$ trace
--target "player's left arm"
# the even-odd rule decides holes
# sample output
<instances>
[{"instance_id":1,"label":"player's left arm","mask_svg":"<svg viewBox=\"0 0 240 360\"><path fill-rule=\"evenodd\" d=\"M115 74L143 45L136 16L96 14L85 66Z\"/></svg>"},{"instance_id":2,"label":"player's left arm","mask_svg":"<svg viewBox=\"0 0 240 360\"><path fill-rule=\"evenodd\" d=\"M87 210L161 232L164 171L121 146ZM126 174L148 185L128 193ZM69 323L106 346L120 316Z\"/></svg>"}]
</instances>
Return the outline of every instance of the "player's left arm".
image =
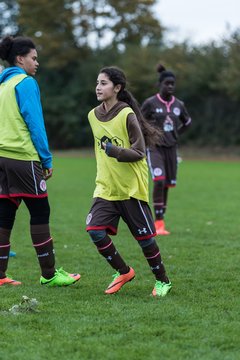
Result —
<instances>
[{"instance_id":1,"label":"player's left arm","mask_svg":"<svg viewBox=\"0 0 240 360\"><path fill-rule=\"evenodd\" d=\"M181 102L181 111L179 117L180 122L181 122L178 128L178 133L180 134L184 132L188 129L192 122L191 118L183 102Z\"/></svg>"},{"instance_id":2,"label":"player's left arm","mask_svg":"<svg viewBox=\"0 0 240 360\"><path fill-rule=\"evenodd\" d=\"M36 81L32 77L28 77L16 86L16 96L17 100L20 110L22 116L29 130L31 139L40 158L42 165L43 169L52 169L52 155L49 149L48 140L46 132L43 114L40 97L40 93L38 85ZM52 170L48 172L52 175ZM48 178L49 176L45 176Z\"/></svg>"}]
</instances>

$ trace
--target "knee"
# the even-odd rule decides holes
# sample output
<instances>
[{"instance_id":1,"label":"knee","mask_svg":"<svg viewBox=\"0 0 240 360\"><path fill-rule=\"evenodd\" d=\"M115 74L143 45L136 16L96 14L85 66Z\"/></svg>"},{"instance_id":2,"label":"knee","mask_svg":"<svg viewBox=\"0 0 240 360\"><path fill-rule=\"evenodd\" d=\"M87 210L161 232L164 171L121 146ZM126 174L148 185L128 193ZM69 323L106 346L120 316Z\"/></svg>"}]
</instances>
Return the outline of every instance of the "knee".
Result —
<instances>
[{"instance_id":1,"label":"knee","mask_svg":"<svg viewBox=\"0 0 240 360\"><path fill-rule=\"evenodd\" d=\"M96 243L101 240L105 238L106 236L106 231L104 230L89 230L88 232L90 236L92 241L95 243Z\"/></svg>"},{"instance_id":2,"label":"knee","mask_svg":"<svg viewBox=\"0 0 240 360\"><path fill-rule=\"evenodd\" d=\"M150 238L145 240L142 240L138 241L139 244L142 249L147 247L155 243L155 238L153 237Z\"/></svg>"}]
</instances>

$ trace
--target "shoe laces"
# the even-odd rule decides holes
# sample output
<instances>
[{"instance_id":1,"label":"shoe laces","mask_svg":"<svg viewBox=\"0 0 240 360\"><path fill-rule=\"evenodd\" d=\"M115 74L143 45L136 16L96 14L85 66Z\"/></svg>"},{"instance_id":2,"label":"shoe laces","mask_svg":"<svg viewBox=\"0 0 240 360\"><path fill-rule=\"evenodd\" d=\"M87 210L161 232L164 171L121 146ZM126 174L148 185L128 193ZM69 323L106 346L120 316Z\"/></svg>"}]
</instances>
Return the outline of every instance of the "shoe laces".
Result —
<instances>
[{"instance_id":1,"label":"shoe laces","mask_svg":"<svg viewBox=\"0 0 240 360\"><path fill-rule=\"evenodd\" d=\"M156 280L155 287L158 291L159 290L165 285L165 283L160 281L161 280Z\"/></svg>"},{"instance_id":2,"label":"shoe laces","mask_svg":"<svg viewBox=\"0 0 240 360\"><path fill-rule=\"evenodd\" d=\"M53 275L64 276L64 277L68 276L68 273L64 271L62 267L60 268L55 270L55 274Z\"/></svg>"},{"instance_id":3,"label":"shoe laces","mask_svg":"<svg viewBox=\"0 0 240 360\"><path fill-rule=\"evenodd\" d=\"M56 270L58 272L64 274L66 273L61 266L60 268Z\"/></svg>"},{"instance_id":4,"label":"shoe laces","mask_svg":"<svg viewBox=\"0 0 240 360\"><path fill-rule=\"evenodd\" d=\"M6 274L6 278L13 280L13 278L10 274L6 273L5 276Z\"/></svg>"},{"instance_id":5,"label":"shoe laces","mask_svg":"<svg viewBox=\"0 0 240 360\"><path fill-rule=\"evenodd\" d=\"M121 275L119 274L121 273L117 272L116 273L112 275L113 281L118 277Z\"/></svg>"}]
</instances>

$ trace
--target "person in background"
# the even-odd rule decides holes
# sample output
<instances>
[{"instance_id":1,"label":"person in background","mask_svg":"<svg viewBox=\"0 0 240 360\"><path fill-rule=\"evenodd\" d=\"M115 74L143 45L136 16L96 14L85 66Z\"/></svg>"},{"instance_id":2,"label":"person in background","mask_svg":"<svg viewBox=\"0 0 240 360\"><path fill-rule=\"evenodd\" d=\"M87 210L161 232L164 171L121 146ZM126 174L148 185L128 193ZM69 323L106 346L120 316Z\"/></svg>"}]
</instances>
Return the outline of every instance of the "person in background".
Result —
<instances>
[{"instance_id":1,"label":"person in background","mask_svg":"<svg viewBox=\"0 0 240 360\"><path fill-rule=\"evenodd\" d=\"M115 67L106 67L99 71L96 88L96 95L101 104L89 112L88 116L95 142L95 152L97 164L97 173L93 204L86 220L87 230L98 251L108 262L111 267L116 271L111 282L105 291L106 294L113 294L120 290L124 284L132 280L135 276L135 270L127 264L117 250L109 235L116 235L120 217L124 220L133 236L139 244L155 278L155 284L152 292L153 296L162 297L168 294L172 286L167 276L161 257L159 248L154 238L156 234L153 218L148 203L148 172L145 149L145 143L150 144L155 138L158 132L145 122L137 103L130 92L126 88L126 78L123 72Z\"/></svg>"},{"instance_id":2,"label":"person in background","mask_svg":"<svg viewBox=\"0 0 240 360\"><path fill-rule=\"evenodd\" d=\"M176 187L177 169L177 150L178 136L186 130L191 125L191 119L183 102L174 96L176 80L175 74L171 71L167 70L160 64L157 68L159 75L159 92L145 100L142 105L141 110L146 120L156 128L162 130L163 136L159 137L155 144L147 149L147 159L153 182L153 205L155 217L155 224L157 235L168 235L171 233L165 229L164 217L167 207L168 191L170 187Z\"/></svg>"},{"instance_id":3,"label":"person in background","mask_svg":"<svg viewBox=\"0 0 240 360\"><path fill-rule=\"evenodd\" d=\"M48 286L64 286L73 284L80 279L80 274L69 274L61 268L56 271L53 241L50 233L49 222L50 210L46 185L46 180L50 178L53 172L52 163L52 156L49 149L42 110L39 87L34 77L39 66L36 48L32 40L26 37L17 37L5 36L0 43L0 58L11 65L0 74L0 194L0 286L7 285L21 285L21 282L10 278L6 274L10 252L10 236L14 224L16 213L22 200L26 205L30 215L30 231L33 245L36 251L41 271L40 284Z\"/></svg>"}]
</instances>

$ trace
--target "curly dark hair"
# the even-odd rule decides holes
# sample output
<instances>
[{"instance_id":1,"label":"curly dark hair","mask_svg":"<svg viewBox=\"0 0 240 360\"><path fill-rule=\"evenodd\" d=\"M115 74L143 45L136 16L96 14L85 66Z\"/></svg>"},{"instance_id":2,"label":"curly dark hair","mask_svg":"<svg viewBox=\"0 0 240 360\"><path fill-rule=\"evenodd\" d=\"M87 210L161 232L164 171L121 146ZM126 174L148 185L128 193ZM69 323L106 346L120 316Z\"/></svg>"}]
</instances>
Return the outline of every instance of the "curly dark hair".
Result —
<instances>
[{"instance_id":1,"label":"curly dark hair","mask_svg":"<svg viewBox=\"0 0 240 360\"><path fill-rule=\"evenodd\" d=\"M35 45L31 39L27 37L17 36L19 37L6 36L1 40L0 45L0 57L2 60L6 60L9 64L11 66L15 65L15 62L16 56L21 55L23 56L28 54L29 53L31 49L36 49Z\"/></svg>"}]
</instances>

